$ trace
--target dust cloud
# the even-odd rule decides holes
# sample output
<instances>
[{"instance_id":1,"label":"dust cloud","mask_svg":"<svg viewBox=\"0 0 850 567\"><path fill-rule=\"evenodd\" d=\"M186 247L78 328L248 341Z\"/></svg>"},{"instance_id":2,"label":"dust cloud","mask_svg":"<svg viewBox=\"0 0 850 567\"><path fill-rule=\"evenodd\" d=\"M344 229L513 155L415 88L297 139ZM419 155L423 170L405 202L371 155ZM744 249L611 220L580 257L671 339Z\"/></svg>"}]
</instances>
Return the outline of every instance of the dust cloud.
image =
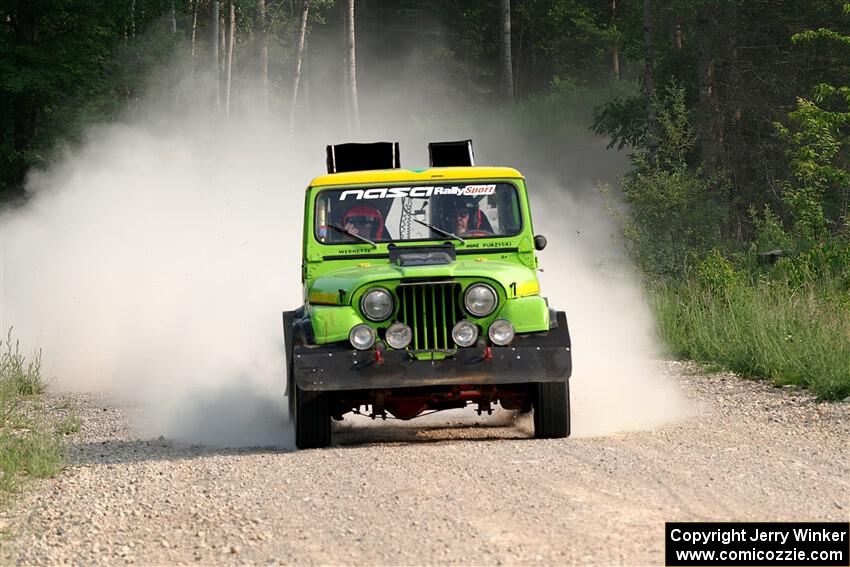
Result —
<instances>
[{"instance_id":1,"label":"dust cloud","mask_svg":"<svg viewBox=\"0 0 850 567\"><path fill-rule=\"evenodd\" d=\"M653 361L659 356L650 319L635 279L611 237L613 228L590 193L547 178L549 172L535 160L534 149L519 135L456 121L405 121L404 96L395 94L374 116L364 116L362 136L351 137L341 126L290 136L286 120L259 116L249 108L241 108L233 120L199 106L190 112L159 101L174 96L160 94L138 105L132 116L112 125L92 126L84 140L43 171L33 172L27 183L30 200L25 207L0 211L0 328L14 327L15 336L43 350L45 373L55 391L106 391L136 405L141 434L219 446L292 446L292 434L285 408L281 312L301 303L300 272L303 189L311 178L324 172L324 144L348 141L401 140L404 167L425 166L428 140L475 138L481 163L517 165L530 177L537 232L546 233L550 245L541 255L543 289L553 305L568 312L574 345L573 430L577 435L595 435L652 426L683 415L685 405L673 386L661 379ZM482 421L504 425L502 416ZM609 159L600 145L600 160Z\"/></svg>"},{"instance_id":2,"label":"dust cloud","mask_svg":"<svg viewBox=\"0 0 850 567\"><path fill-rule=\"evenodd\" d=\"M309 161L280 137L247 122L211 127L198 116L152 126L141 123L93 128L84 143L49 170L32 175L27 189L34 195L25 208L2 213L2 327L14 326L16 335L44 349L45 373L56 390L107 391L142 405L140 426L147 435L163 435L185 441L226 445L289 445L290 440L283 400L284 373L281 312L299 303L301 203L308 178L322 166L320 155Z\"/></svg>"},{"instance_id":3,"label":"dust cloud","mask_svg":"<svg viewBox=\"0 0 850 567\"><path fill-rule=\"evenodd\" d=\"M615 244L616 226L612 219L603 213L604 199L600 194L586 191L570 191L570 187L559 187L556 181L542 179L540 190L532 193L532 208L535 213L535 229L548 237L548 245L540 254L541 286L551 305L566 312L572 340L573 374L570 383L573 436L603 435L622 431L648 429L696 413L697 408L689 404L675 384L663 374L659 361L664 355L656 336L652 316L642 294L637 275L633 270L622 248Z\"/></svg>"}]
</instances>

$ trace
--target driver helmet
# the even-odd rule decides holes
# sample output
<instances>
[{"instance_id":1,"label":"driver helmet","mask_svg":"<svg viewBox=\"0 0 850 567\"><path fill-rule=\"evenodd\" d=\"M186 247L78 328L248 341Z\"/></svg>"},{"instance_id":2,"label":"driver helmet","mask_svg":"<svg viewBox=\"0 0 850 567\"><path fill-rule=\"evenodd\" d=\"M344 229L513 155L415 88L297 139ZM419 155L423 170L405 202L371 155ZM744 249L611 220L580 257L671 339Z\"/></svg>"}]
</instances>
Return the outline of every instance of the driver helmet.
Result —
<instances>
[{"instance_id":1,"label":"driver helmet","mask_svg":"<svg viewBox=\"0 0 850 567\"><path fill-rule=\"evenodd\" d=\"M456 216L465 214L469 216L468 226L467 230L475 230L480 229L484 226L483 215L479 207L476 197L462 196L460 197L455 197L448 205L446 209L448 224L452 224Z\"/></svg>"},{"instance_id":2,"label":"driver helmet","mask_svg":"<svg viewBox=\"0 0 850 567\"><path fill-rule=\"evenodd\" d=\"M379 210L374 207L367 205L355 205L346 212L343 218L343 226L350 222L362 232L361 228L369 227L369 237L377 240L381 240L383 235L384 224L382 215Z\"/></svg>"}]
</instances>

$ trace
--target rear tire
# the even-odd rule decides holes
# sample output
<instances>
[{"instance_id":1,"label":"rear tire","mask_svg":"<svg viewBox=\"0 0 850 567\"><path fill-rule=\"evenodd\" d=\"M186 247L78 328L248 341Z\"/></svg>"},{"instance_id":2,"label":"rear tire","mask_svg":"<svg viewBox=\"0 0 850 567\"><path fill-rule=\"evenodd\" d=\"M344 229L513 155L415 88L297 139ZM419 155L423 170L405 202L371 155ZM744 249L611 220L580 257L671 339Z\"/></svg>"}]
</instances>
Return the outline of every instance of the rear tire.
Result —
<instances>
[{"instance_id":1,"label":"rear tire","mask_svg":"<svg viewBox=\"0 0 850 567\"><path fill-rule=\"evenodd\" d=\"M321 448L329 446L331 442L331 424L328 394L323 392L315 392L303 391L295 385L294 389L295 399L295 445L300 449Z\"/></svg>"},{"instance_id":2,"label":"rear tire","mask_svg":"<svg viewBox=\"0 0 850 567\"><path fill-rule=\"evenodd\" d=\"M570 436L570 419L569 382L563 382L535 383L534 410L534 432L536 438L564 438Z\"/></svg>"}]
</instances>

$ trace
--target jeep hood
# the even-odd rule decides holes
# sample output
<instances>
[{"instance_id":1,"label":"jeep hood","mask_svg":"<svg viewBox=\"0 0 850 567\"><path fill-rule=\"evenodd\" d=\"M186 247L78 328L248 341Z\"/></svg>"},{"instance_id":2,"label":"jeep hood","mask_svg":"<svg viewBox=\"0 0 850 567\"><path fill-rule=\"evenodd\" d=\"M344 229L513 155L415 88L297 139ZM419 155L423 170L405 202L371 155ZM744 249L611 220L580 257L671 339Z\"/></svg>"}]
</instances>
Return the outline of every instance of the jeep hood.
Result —
<instances>
[{"instance_id":1,"label":"jeep hood","mask_svg":"<svg viewBox=\"0 0 850 567\"><path fill-rule=\"evenodd\" d=\"M469 278L495 281L503 288L507 297L519 297L539 294L539 285L535 273L532 269L514 262L507 262L477 259L456 261L447 265L415 266L399 266L391 263L373 264L342 268L327 273L315 279L308 291L308 299L310 303L323 304L348 304L354 291L367 284L375 285L384 282L396 281L407 278ZM340 290L345 290L344 300L340 302Z\"/></svg>"}]
</instances>

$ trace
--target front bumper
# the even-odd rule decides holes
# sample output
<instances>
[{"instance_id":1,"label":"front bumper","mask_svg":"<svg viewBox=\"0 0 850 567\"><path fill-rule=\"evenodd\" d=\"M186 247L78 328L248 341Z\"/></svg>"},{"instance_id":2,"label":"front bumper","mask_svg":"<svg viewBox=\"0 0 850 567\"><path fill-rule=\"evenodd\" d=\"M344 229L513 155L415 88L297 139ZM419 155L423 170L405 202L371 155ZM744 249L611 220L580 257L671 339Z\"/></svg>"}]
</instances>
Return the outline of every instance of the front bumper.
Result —
<instances>
[{"instance_id":1,"label":"front bumper","mask_svg":"<svg viewBox=\"0 0 850 567\"><path fill-rule=\"evenodd\" d=\"M572 367L570 339L565 314L557 313L557 326L548 332L517 336L512 346L504 347L491 346L489 358L484 347L459 348L453 356L440 360L417 360L404 350L383 350L379 361L373 351L355 351L347 343L319 346L298 345L294 347L291 369L295 384L303 391L334 391L453 385L504 384L566 381L571 374Z\"/></svg>"}]
</instances>

